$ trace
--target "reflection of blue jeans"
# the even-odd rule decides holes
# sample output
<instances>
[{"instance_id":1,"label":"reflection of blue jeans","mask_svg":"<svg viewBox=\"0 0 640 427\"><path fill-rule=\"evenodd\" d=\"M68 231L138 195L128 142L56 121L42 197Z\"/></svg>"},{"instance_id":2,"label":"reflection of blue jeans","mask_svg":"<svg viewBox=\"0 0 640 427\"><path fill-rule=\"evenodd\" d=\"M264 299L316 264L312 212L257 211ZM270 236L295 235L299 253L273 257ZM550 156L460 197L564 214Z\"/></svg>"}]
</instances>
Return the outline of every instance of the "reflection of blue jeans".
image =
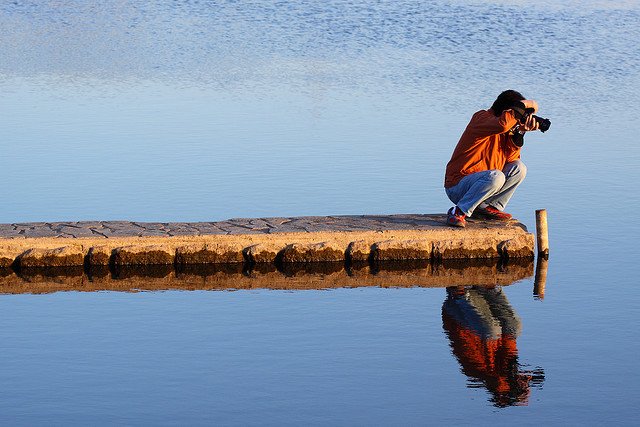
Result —
<instances>
[{"instance_id":1,"label":"reflection of blue jeans","mask_svg":"<svg viewBox=\"0 0 640 427\"><path fill-rule=\"evenodd\" d=\"M518 160L506 164L502 171L498 170L490 170L478 172L468 175L463 178L454 186L445 189L448 197L454 203L463 211L465 215L470 216L473 212L480 204L484 203L503 211L518 186L525 178L527 169L524 162Z\"/></svg>"}]
</instances>

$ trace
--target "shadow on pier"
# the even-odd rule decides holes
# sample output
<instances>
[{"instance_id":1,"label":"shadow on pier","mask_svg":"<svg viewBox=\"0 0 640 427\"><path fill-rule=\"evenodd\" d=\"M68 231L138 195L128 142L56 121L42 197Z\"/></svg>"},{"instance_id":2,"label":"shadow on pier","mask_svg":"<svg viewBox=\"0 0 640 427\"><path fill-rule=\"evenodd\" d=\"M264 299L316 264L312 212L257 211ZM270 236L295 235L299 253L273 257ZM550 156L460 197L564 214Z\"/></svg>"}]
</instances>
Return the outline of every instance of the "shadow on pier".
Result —
<instances>
[{"instance_id":1,"label":"shadow on pier","mask_svg":"<svg viewBox=\"0 0 640 427\"><path fill-rule=\"evenodd\" d=\"M507 263L490 260L431 262L427 260L417 260L397 262L359 263L334 262L274 265L270 264L256 264L249 266L244 264L174 265L133 266L127 267L93 267L0 269L0 293L11 294L33 293L38 294L65 291L121 291L126 292L176 290L230 290L253 289L294 290L369 287L422 287L487 286L508 285L533 275L533 261L528 259L517 259Z\"/></svg>"}]
</instances>

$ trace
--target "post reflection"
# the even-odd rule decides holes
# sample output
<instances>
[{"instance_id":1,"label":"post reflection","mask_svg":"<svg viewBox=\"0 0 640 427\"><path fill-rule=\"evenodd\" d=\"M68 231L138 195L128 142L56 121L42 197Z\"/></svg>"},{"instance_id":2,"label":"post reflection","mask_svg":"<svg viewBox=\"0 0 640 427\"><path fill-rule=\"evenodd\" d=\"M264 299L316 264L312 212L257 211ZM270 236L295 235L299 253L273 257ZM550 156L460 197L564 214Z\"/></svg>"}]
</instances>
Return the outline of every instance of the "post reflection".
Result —
<instances>
[{"instance_id":1,"label":"post reflection","mask_svg":"<svg viewBox=\"0 0 640 427\"><path fill-rule=\"evenodd\" d=\"M527 405L531 387L541 385L544 380L544 371L540 368L530 371L522 370L518 360L518 353L516 340L521 330L521 320L515 312L500 287L451 287L447 288L447 296L442 308L443 327L449 339L452 352L460 364L462 372L470 379L469 387L485 387L491 394L490 400L495 406L502 407L517 405Z\"/></svg>"},{"instance_id":2,"label":"post reflection","mask_svg":"<svg viewBox=\"0 0 640 427\"><path fill-rule=\"evenodd\" d=\"M545 295L545 290L547 278L548 263L548 259L544 257L538 257L536 265L534 284L533 294L536 299L543 300Z\"/></svg>"}]
</instances>

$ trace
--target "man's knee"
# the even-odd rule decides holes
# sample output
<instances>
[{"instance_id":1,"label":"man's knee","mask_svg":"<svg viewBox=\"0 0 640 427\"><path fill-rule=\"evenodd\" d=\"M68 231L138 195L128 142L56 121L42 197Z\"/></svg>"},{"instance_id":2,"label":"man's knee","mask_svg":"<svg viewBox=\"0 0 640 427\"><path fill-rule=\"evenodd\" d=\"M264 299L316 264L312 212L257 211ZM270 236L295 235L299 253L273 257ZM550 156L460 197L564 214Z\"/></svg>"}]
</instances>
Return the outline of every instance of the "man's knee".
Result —
<instances>
[{"instance_id":1,"label":"man's knee","mask_svg":"<svg viewBox=\"0 0 640 427\"><path fill-rule=\"evenodd\" d=\"M515 160L515 161L508 163L503 170L505 175L508 179L517 178L520 182L526 177L527 171L527 166L520 160Z\"/></svg>"},{"instance_id":2,"label":"man's knee","mask_svg":"<svg viewBox=\"0 0 640 427\"><path fill-rule=\"evenodd\" d=\"M502 188L506 182L506 178L505 174L501 171L497 170L491 170L488 175L491 185L496 191Z\"/></svg>"}]
</instances>

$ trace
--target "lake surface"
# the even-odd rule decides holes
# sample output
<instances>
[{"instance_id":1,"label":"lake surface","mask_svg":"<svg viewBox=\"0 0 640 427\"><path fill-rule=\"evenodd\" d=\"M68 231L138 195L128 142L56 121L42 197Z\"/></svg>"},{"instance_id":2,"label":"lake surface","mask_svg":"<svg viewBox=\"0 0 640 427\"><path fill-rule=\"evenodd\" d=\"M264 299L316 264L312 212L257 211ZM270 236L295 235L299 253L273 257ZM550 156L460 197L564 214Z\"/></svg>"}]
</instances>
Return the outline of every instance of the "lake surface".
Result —
<instances>
[{"instance_id":1,"label":"lake surface","mask_svg":"<svg viewBox=\"0 0 640 427\"><path fill-rule=\"evenodd\" d=\"M632 1L310 1L64 1L17 1L0 3L0 168L3 180L0 222L87 220L212 221L235 217L443 212L451 205L442 188L444 166L472 113L489 107L499 92L510 87L539 102L541 116L552 119L550 132L528 135L522 157L530 173L508 208L532 230L535 209L548 209L551 252L545 299L534 297L532 277L495 291L418 288L366 288L298 291L262 290L122 293L106 292L1 295L0 420L3 424L385 424L636 424L640 399L638 266L640 150L637 127L640 92L640 4ZM512 394L502 392L505 378L516 386ZM480 318L463 320L460 314L474 309Z\"/></svg>"}]
</instances>

